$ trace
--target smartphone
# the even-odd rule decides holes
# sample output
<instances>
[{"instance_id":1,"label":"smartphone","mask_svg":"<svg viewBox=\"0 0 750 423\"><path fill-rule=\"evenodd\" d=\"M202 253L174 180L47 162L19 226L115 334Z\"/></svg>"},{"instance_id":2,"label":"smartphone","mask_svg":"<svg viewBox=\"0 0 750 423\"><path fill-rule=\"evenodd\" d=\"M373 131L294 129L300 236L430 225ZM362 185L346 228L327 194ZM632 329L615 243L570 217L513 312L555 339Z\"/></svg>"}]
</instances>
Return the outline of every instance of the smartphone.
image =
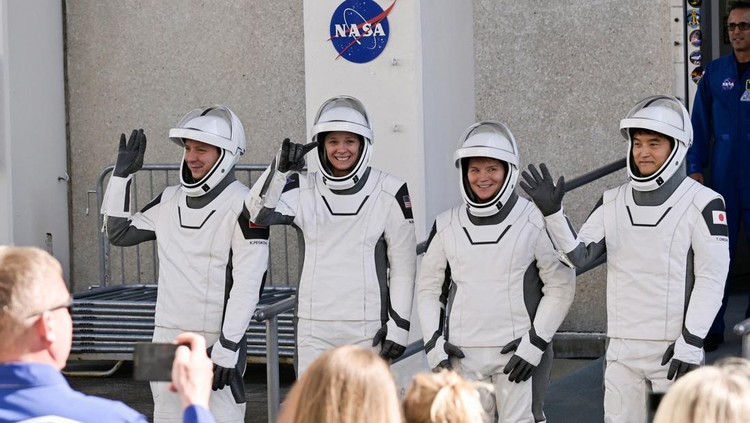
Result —
<instances>
[{"instance_id":1,"label":"smartphone","mask_svg":"<svg viewBox=\"0 0 750 423\"><path fill-rule=\"evenodd\" d=\"M133 379L141 381L171 381L172 366L178 345L170 343L136 343L135 345L133 358L134 364Z\"/></svg>"}]
</instances>

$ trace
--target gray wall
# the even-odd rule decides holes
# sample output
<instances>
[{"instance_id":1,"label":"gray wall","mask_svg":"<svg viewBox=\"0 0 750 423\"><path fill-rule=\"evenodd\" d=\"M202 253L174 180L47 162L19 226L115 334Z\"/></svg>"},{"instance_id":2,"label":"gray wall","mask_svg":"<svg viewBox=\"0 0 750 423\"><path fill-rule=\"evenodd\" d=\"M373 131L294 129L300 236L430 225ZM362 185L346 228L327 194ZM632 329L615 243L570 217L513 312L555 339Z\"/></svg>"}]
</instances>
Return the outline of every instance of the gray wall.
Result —
<instances>
[{"instance_id":1,"label":"gray wall","mask_svg":"<svg viewBox=\"0 0 750 423\"><path fill-rule=\"evenodd\" d=\"M302 11L298 1L133 1L67 0L66 4L67 66L72 188L72 277L76 291L98 283L97 239L98 233L94 196L87 197L87 191L95 189L96 179L102 168L115 160L119 133L139 127L144 128L148 137L147 163L179 162L182 152L167 136L168 130L189 110L204 105L224 103L237 113L244 125L248 139L248 149L240 163L269 163L282 138L287 136L300 140L305 136L305 122ZM85 215L88 200L92 208L90 215Z\"/></svg>"},{"instance_id":2,"label":"gray wall","mask_svg":"<svg viewBox=\"0 0 750 423\"><path fill-rule=\"evenodd\" d=\"M67 0L66 15L72 195L73 280L78 291L98 281L96 215L85 215L87 191L93 189L100 169L114 160L118 133L142 126L149 136L148 162L177 162L181 152L165 138L168 130L183 114L195 106L224 101L240 115L250 139L245 163L268 163L283 135L301 140L305 138L304 66L301 1L123 1ZM555 173L573 177L623 157L626 147L618 132L619 120L638 99L655 93L673 93L672 47L669 0L613 0L552 2L548 1L475 0L473 4L476 107L477 119L496 119L508 123L519 143L523 164L547 162ZM604 331L604 270L599 270L579 279L576 301L562 329L574 331ZM603 190L625 181L624 171L567 195L564 204L575 225L579 227ZM436 28L426 28L425 37Z\"/></svg>"},{"instance_id":3,"label":"gray wall","mask_svg":"<svg viewBox=\"0 0 750 423\"><path fill-rule=\"evenodd\" d=\"M553 2L541 0L518 1L506 0L476 0L474 4L475 27L476 93L478 118L494 118L508 123L519 144L522 164L546 162L555 175L563 174L569 179L626 156L626 144L619 134L619 121L638 100L651 94L673 94L672 43L670 32L670 2L666 0L619 1L615 0ZM561 330L578 331L605 331L605 272L600 269L578 278L576 300ZM570 193L564 198L564 206L575 227L579 228L603 191L626 181L626 172L620 171L614 175Z\"/></svg>"}]
</instances>

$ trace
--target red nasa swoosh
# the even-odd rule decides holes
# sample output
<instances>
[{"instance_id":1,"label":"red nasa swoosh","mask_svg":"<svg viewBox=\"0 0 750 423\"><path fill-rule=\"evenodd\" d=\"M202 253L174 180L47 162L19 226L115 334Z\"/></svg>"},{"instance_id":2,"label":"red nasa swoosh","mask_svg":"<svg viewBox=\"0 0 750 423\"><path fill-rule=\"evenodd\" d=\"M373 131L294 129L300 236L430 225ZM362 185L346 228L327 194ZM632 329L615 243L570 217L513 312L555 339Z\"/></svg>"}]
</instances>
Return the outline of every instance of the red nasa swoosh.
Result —
<instances>
[{"instance_id":1,"label":"red nasa swoosh","mask_svg":"<svg viewBox=\"0 0 750 423\"><path fill-rule=\"evenodd\" d=\"M380 14L375 16L369 20L357 25L357 28L360 29L366 24L374 25L379 23L389 15L392 9L398 0L394 0L392 4ZM341 57L348 49L363 37L363 34L355 39L342 50L336 58L337 59ZM327 41L331 41L333 37L329 37Z\"/></svg>"}]
</instances>

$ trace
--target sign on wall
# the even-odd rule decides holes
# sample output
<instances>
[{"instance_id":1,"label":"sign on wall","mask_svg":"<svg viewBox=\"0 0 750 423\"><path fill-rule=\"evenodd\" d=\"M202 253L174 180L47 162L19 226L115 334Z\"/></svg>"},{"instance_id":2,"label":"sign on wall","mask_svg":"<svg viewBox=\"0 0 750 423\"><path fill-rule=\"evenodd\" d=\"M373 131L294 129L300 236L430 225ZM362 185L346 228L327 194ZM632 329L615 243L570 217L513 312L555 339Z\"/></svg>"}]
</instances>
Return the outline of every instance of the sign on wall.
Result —
<instances>
[{"instance_id":1,"label":"sign on wall","mask_svg":"<svg viewBox=\"0 0 750 423\"><path fill-rule=\"evenodd\" d=\"M337 53L336 59L343 58L354 63L367 63L377 58L384 51L390 36L390 28L388 17L396 3L396 0L385 10L373 0L344 0L332 14L329 29L329 40Z\"/></svg>"}]
</instances>

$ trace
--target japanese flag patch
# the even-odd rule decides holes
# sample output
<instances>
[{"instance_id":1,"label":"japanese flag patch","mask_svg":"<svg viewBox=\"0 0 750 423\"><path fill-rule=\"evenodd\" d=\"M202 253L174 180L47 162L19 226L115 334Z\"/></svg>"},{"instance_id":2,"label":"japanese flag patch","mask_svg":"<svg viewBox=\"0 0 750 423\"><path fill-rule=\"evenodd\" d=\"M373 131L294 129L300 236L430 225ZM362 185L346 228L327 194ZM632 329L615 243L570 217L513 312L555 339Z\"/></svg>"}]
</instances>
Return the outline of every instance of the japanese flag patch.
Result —
<instances>
[{"instance_id":1,"label":"japanese flag patch","mask_svg":"<svg viewBox=\"0 0 750 423\"><path fill-rule=\"evenodd\" d=\"M723 238L728 236L728 231L727 218L724 203L721 199L716 198L706 205L702 212L702 216L709 231L710 235Z\"/></svg>"},{"instance_id":2,"label":"japanese flag patch","mask_svg":"<svg viewBox=\"0 0 750 423\"><path fill-rule=\"evenodd\" d=\"M714 224L727 225L726 217L726 213L725 211L713 210L712 212L713 222Z\"/></svg>"}]
</instances>

